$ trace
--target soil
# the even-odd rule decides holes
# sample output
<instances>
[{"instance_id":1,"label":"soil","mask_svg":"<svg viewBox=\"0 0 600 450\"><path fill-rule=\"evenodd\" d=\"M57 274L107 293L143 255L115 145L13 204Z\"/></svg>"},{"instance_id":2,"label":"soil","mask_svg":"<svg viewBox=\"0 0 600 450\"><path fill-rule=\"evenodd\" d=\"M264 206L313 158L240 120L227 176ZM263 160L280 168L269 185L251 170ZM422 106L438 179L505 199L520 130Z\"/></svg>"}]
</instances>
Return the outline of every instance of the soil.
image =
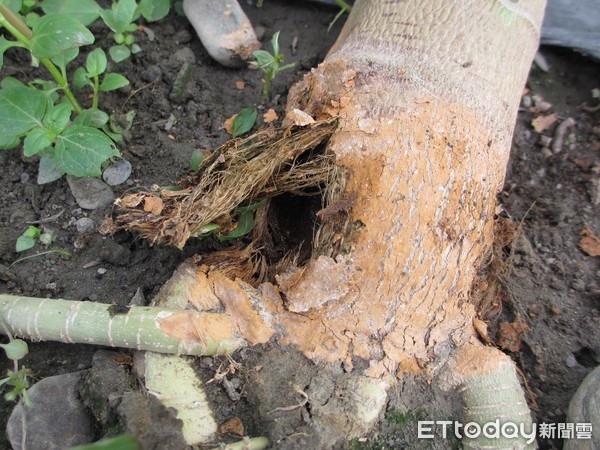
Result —
<instances>
[{"instance_id":1,"label":"soil","mask_svg":"<svg viewBox=\"0 0 600 450\"><path fill-rule=\"evenodd\" d=\"M598 182L600 139L600 112L588 112L582 106L591 100L591 90L599 87L600 65L569 50L543 47L542 52L551 67L547 73L533 66L527 87L529 96L538 95L549 104L558 121L537 133L531 123L539 115L540 100L530 106L525 100L519 115L505 188L499 198L516 231L516 238L504 248L508 270L502 278L507 292L505 300L489 314L492 339L507 337L499 323L526 323L526 329L510 352L527 380L529 401L538 423L564 423L569 401L583 378L600 362L599 261L579 248L583 233L600 236L600 186ZM262 114L273 107L281 118L288 88L323 59L342 26L343 18L326 31L337 10L306 2L270 1L260 9L242 2L266 49L272 33L281 29L280 44L287 60L296 62L293 70L279 74L273 83L273 100L264 105L261 98L261 75L258 71L226 69L211 60L185 18L172 13L161 22L147 25L156 35L153 41L143 31L135 34L143 51L114 68L131 80L131 87L103 95L100 106L109 113L136 110L134 124L121 147L123 157L133 164L133 172L128 182L114 188L116 195L156 184L167 185L190 173L189 162L194 149L214 149L231 137L223 128L226 119L248 106L257 106ZM111 207L88 211L77 206L65 179L46 185L37 185L37 159L23 157L20 149L0 152L0 293L94 301L127 305L139 288L149 301L186 257L210 250L201 242L191 242L182 250L158 246L154 247L126 232L107 237L95 232L79 234L74 222L86 216L99 225L111 212ZM255 414L272 410L286 398L291 405L301 400L287 382L308 386L319 374L319 370L290 348L266 347L248 349L232 357L247 369L239 372L241 399L232 400L220 385L211 384L208 393L220 423L240 416L249 435L267 435L277 448L315 448L305 421L306 407L275 419ZM392 394L384 422L365 442L344 443L340 448L397 448L424 444L415 440L416 419L460 417L460 406L451 394L440 393L414 379L406 379ZM33 343L23 364L32 369L37 379L89 368L97 346ZM18 236L33 222L53 217L40 226L54 237L50 248L68 250L72 257L50 254L11 264L21 256L13 250ZM13 49L5 55L3 74L28 79L47 76L40 70L29 68L23 53ZM195 55L194 73L181 102L170 100L175 79L190 54ZM544 136L553 137L558 124L570 116L576 124L558 153L544 147ZM198 358L198 369L209 380L225 359ZM103 49L111 46L111 37L99 23L91 27ZM13 404L0 399L0 428L4 426ZM541 448L561 448L558 439L540 441ZM426 444L443 449L457 444L438 440ZM0 370L10 368L7 359L1 359ZM253 372L257 366L273 367L263 372ZM0 449L10 447L0 434ZM42 250L39 246L25 253L30 256Z\"/></svg>"}]
</instances>

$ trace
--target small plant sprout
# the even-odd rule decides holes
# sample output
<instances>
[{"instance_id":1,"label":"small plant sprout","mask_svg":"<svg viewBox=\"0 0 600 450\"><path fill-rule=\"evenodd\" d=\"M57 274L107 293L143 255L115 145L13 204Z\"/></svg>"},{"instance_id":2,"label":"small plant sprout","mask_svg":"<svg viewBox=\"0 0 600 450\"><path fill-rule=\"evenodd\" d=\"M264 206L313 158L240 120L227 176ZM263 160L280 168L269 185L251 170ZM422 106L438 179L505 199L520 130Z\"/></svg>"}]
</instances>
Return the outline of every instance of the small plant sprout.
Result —
<instances>
[{"instance_id":1,"label":"small plant sprout","mask_svg":"<svg viewBox=\"0 0 600 450\"><path fill-rule=\"evenodd\" d=\"M352 9L352 8L346 1L342 0L335 0L335 3L340 7L340 11L338 12L334 18L330 23L328 27L328 32L329 32L335 23L346 13L350 13Z\"/></svg>"},{"instance_id":2,"label":"small plant sprout","mask_svg":"<svg viewBox=\"0 0 600 450\"><path fill-rule=\"evenodd\" d=\"M90 86L93 90L92 109L97 109L98 105L99 93L115 90L125 86L129 84L129 80L122 75L117 73L109 73L105 74L100 83L100 75L103 75L107 67L107 60L105 52L101 48L97 48L88 54L85 68L81 67L77 68L74 74L74 84L77 89L81 89L85 86Z\"/></svg>"},{"instance_id":3,"label":"small plant sprout","mask_svg":"<svg viewBox=\"0 0 600 450\"><path fill-rule=\"evenodd\" d=\"M232 124L232 136L237 137L241 135L246 133L251 130L255 123L257 118L257 109L254 107L248 107L241 110L235 117Z\"/></svg>"},{"instance_id":4,"label":"small plant sprout","mask_svg":"<svg viewBox=\"0 0 600 450\"><path fill-rule=\"evenodd\" d=\"M114 2L111 9L102 10L101 16L104 22L114 33L114 38L116 45L109 48L109 53L113 61L117 63L124 61L133 54L139 53L142 49L136 42L133 33L138 30L138 26L135 22L141 15L149 22L157 21L164 17L168 14L170 7L170 0L141 0L138 5L135 0L119 0Z\"/></svg>"},{"instance_id":5,"label":"small plant sprout","mask_svg":"<svg viewBox=\"0 0 600 450\"><path fill-rule=\"evenodd\" d=\"M136 11L137 5L135 0L119 0L112 5L112 9L107 9L102 11L101 16L106 25L114 32L114 39L117 44L109 48L109 53L114 62L118 63L124 61L133 54L140 52L141 48L135 42L135 38L133 34L138 28L134 22L136 18Z\"/></svg>"},{"instance_id":6,"label":"small plant sprout","mask_svg":"<svg viewBox=\"0 0 600 450\"><path fill-rule=\"evenodd\" d=\"M38 227L34 226L29 226L22 235L19 236L16 242L16 252L22 252L32 248L35 246L36 240L39 240L42 244L46 245L50 245L52 241L52 236L48 233L43 233Z\"/></svg>"},{"instance_id":7,"label":"small plant sprout","mask_svg":"<svg viewBox=\"0 0 600 450\"><path fill-rule=\"evenodd\" d=\"M5 391L4 397L8 401L13 401L22 398L26 406L32 406L27 394L27 390L29 387L29 382L28 378L30 371L25 367L19 368L19 360L23 359L28 353L28 346L26 342L20 339L12 339L11 335L4 326L5 333L9 336L10 340L7 344L0 344L0 348L2 348L9 359L13 360L13 370L8 370L6 376L0 379L0 390ZM0 322L0 324L5 325Z\"/></svg>"},{"instance_id":8,"label":"small plant sprout","mask_svg":"<svg viewBox=\"0 0 600 450\"><path fill-rule=\"evenodd\" d=\"M294 65L294 63L283 65L284 61L284 56L281 54L278 41L280 31L278 31L272 36L271 43L273 51L272 54L264 50L258 50L253 52L253 55L257 60L250 63L252 67L262 70L265 75L263 87L263 97L265 101L269 101L270 95L271 81L279 73L285 70L291 69Z\"/></svg>"}]
</instances>

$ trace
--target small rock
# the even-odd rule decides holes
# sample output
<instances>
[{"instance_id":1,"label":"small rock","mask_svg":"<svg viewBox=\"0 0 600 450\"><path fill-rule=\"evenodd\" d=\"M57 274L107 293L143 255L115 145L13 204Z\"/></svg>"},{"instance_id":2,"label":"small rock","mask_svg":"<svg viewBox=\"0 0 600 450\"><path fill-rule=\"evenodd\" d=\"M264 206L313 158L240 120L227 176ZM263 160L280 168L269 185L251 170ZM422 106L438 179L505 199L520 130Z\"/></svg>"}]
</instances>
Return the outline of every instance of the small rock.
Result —
<instances>
[{"instance_id":1,"label":"small rock","mask_svg":"<svg viewBox=\"0 0 600 450\"><path fill-rule=\"evenodd\" d=\"M173 57L179 64L183 64L187 63L192 65L196 63L196 57L193 51L190 47L183 47L174 53Z\"/></svg>"},{"instance_id":2,"label":"small rock","mask_svg":"<svg viewBox=\"0 0 600 450\"><path fill-rule=\"evenodd\" d=\"M95 222L91 219L87 217L83 217L79 219L78 219L75 224L78 233L83 233L94 230L96 226Z\"/></svg>"},{"instance_id":3,"label":"small rock","mask_svg":"<svg viewBox=\"0 0 600 450\"><path fill-rule=\"evenodd\" d=\"M260 48L260 44L250 22L244 12L235 0L224 2L209 0L184 0L183 7L185 14L211 57L221 64L227 67L243 67L244 62L252 58L252 52Z\"/></svg>"},{"instance_id":4,"label":"small rock","mask_svg":"<svg viewBox=\"0 0 600 450\"><path fill-rule=\"evenodd\" d=\"M96 270L99 275L103 275L106 274L107 270L106 268L100 268Z\"/></svg>"},{"instance_id":5,"label":"small rock","mask_svg":"<svg viewBox=\"0 0 600 450\"><path fill-rule=\"evenodd\" d=\"M127 265L131 257L131 251L127 248L118 244L118 243L111 239L106 239L103 244L99 251L99 255L102 261L118 266L122 266Z\"/></svg>"},{"instance_id":6,"label":"small rock","mask_svg":"<svg viewBox=\"0 0 600 450\"><path fill-rule=\"evenodd\" d=\"M107 184L111 186L115 186L124 183L130 176L132 171L132 167L130 162L124 159L121 159L110 165L104 172L103 175L103 179Z\"/></svg>"},{"instance_id":7,"label":"small rock","mask_svg":"<svg viewBox=\"0 0 600 450\"><path fill-rule=\"evenodd\" d=\"M185 44L189 43L192 39L192 35L186 29L182 29L174 34L173 39L176 43L181 44Z\"/></svg>"},{"instance_id":8,"label":"small rock","mask_svg":"<svg viewBox=\"0 0 600 450\"><path fill-rule=\"evenodd\" d=\"M162 74L162 72L159 66L155 65L150 65L147 69L143 70L140 75L143 80L150 83L156 81Z\"/></svg>"},{"instance_id":9,"label":"small rock","mask_svg":"<svg viewBox=\"0 0 600 450\"><path fill-rule=\"evenodd\" d=\"M111 188L101 180L97 178L87 177L80 178L69 176L67 176L67 180L72 193L78 205L82 208L92 210L110 205L114 200L114 194Z\"/></svg>"},{"instance_id":10,"label":"small rock","mask_svg":"<svg viewBox=\"0 0 600 450\"><path fill-rule=\"evenodd\" d=\"M30 179L30 175L26 172L23 172L20 177L20 181L22 184L26 184L29 180Z\"/></svg>"},{"instance_id":11,"label":"small rock","mask_svg":"<svg viewBox=\"0 0 600 450\"><path fill-rule=\"evenodd\" d=\"M574 355L570 354L565 359L565 365L570 368L572 368L576 366L577 365L577 361Z\"/></svg>"},{"instance_id":12,"label":"small rock","mask_svg":"<svg viewBox=\"0 0 600 450\"><path fill-rule=\"evenodd\" d=\"M565 439L564 443L563 450L585 450L600 449L600 433L596 432L600 429L600 367L596 367L592 372L588 374L579 387L569 405L566 423L591 424L588 435L591 439L581 439L583 436L576 432L573 439Z\"/></svg>"},{"instance_id":13,"label":"small rock","mask_svg":"<svg viewBox=\"0 0 600 450\"><path fill-rule=\"evenodd\" d=\"M143 292L141 288L139 287L138 287L134 295L131 299L129 303L130 306L142 306L146 305L146 300Z\"/></svg>"},{"instance_id":14,"label":"small rock","mask_svg":"<svg viewBox=\"0 0 600 450\"><path fill-rule=\"evenodd\" d=\"M524 95L521 99L521 106L525 108L529 108L531 107L533 103L530 95Z\"/></svg>"},{"instance_id":15,"label":"small rock","mask_svg":"<svg viewBox=\"0 0 600 450\"><path fill-rule=\"evenodd\" d=\"M33 407L26 407L21 400L14 409L7 423L7 432L8 438L14 450L29 449L60 450L73 446L93 442L95 437L94 426L91 418L78 397L78 385L85 372L76 372L45 378L34 385L27 391ZM26 442L21 442L25 431Z\"/></svg>"}]
</instances>

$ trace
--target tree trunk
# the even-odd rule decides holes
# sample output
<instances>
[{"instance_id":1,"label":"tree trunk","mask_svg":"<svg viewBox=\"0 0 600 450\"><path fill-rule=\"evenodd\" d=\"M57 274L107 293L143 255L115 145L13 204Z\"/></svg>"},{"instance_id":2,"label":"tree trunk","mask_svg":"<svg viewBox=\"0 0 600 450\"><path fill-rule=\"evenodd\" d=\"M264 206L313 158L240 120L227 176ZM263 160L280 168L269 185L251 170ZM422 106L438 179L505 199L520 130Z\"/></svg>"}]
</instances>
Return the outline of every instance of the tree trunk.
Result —
<instances>
[{"instance_id":1,"label":"tree trunk","mask_svg":"<svg viewBox=\"0 0 600 450\"><path fill-rule=\"evenodd\" d=\"M357 2L339 38L324 62L292 90L288 109L298 108L318 118L338 114L341 122L329 146L348 175L342 198L355 199L348 218L358 232L339 238L340 229L324 224L320 239L346 239L350 251L333 259L323 256L313 259L301 278L284 292L289 303L287 310L299 313L289 315L287 339L316 360L349 362L354 355L371 361L370 375L397 370L416 372L432 361L442 362L453 350L474 338L472 322L477 306L471 300L470 294L477 272L490 248L497 193L503 184L518 104L532 59L537 47L545 0L522 2L501 1L425 2L409 1Z\"/></svg>"}]
</instances>

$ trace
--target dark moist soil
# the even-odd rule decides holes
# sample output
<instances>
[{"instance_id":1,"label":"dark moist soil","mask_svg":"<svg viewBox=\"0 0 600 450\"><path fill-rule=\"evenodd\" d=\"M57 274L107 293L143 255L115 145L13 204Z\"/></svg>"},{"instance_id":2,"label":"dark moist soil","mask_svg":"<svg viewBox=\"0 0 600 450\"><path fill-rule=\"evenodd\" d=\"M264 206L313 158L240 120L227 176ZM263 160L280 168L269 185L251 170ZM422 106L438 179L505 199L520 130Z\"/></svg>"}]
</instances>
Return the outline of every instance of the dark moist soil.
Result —
<instances>
[{"instance_id":1,"label":"dark moist soil","mask_svg":"<svg viewBox=\"0 0 600 450\"><path fill-rule=\"evenodd\" d=\"M529 95L539 95L552 105L550 112L557 115L557 123L537 134L530 122L540 114L532 107L523 107L518 120L506 186L499 198L519 231L514 242L505 249L511 270L506 282L508 295L491 328L497 330L499 321L512 322L520 316L529 328L521 337L522 349L511 354L528 380L530 403L538 422L564 423L569 401L583 378L600 362L599 261L579 249L582 229L600 236L599 186L600 113L586 112L581 106L591 98L591 89L600 87L599 65L566 49L542 48L551 68L547 73L533 66L528 85ZM133 172L128 182L114 188L117 197L130 190L170 184L189 173L189 161L194 149L214 149L230 137L223 127L225 120L247 106L258 106L261 113L273 107L281 117L288 87L321 61L341 28L343 19L328 33L327 28L337 10L306 3L268 1L262 9L242 3L267 50L272 33L281 30L280 44L287 60L297 63L293 70L278 75L273 84L273 100L268 104L261 103L261 74L256 71L225 69L211 60L186 20L173 13L163 21L149 25L156 37L151 42L144 32L135 33L143 52L112 68L131 79L131 87L103 96L101 106L108 113L136 111L134 124L121 147L123 157L132 163ZM88 216L98 225L111 213L111 206L88 212L77 205L64 179L44 186L36 185L37 160L23 157L20 150L0 152L0 292L30 296L86 300L127 305L139 288L149 301L186 257L205 251L203 243L191 242L183 251L165 247L153 247L125 232L107 238L95 232L79 235L74 222ZM383 427L365 443L353 442L353 448L389 448L421 444L406 437L401 425L417 420L443 416L432 401L438 394L418 386L408 379L392 398ZM220 423L237 415L243 420L250 435L269 434L278 448L311 447L302 441L303 421L300 412L286 421L287 430L253 416L251 411L266 411L267 406L254 404L261 395L251 393L233 402L219 385L213 384L209 394ZM23 363L40 378L89 368L96 346L34 343ZM50 248L68 250L73 256L45 255L11 265L20 255L14 251L16 239L30 223L59 214L41 227L54 236ZM248 349L235 359L252 363L280 361L277 376L286 371L284 361L300 359L289 350ZM12 49L5 57L2 76L11 75L27 80L47 75L28 67L24 53ZM555 154L543 148L540 135L552 137L558 123L570 116L577 122L561 151ZM170 100L176 76L190 56L195 55L194 74L181 102ZM258 382L271 398L289 398L292 405L298 401L286 382L270 385L265 371ZM214 358L199 358L198 368L210 378L224 361ZM111 38L100 24L91 26L103 48L111 46ZM0 404L0 427L4 426L13 405L1 399ZM317 369L305 363L305 372L291 372L288 376L309 378ZM561 441L541 441L541 448L560 448ZM4 356L0 365L1 372L10 367ZM0 448L10 448L1 434ZM38 247L25 253L27 256L43 250ZM451 442L437 442L439 448L446 448ZM240 79L246 85L241 89L235 86ZM425 412L417 406L429 404Z\"/></svg>"}]
</instances>

